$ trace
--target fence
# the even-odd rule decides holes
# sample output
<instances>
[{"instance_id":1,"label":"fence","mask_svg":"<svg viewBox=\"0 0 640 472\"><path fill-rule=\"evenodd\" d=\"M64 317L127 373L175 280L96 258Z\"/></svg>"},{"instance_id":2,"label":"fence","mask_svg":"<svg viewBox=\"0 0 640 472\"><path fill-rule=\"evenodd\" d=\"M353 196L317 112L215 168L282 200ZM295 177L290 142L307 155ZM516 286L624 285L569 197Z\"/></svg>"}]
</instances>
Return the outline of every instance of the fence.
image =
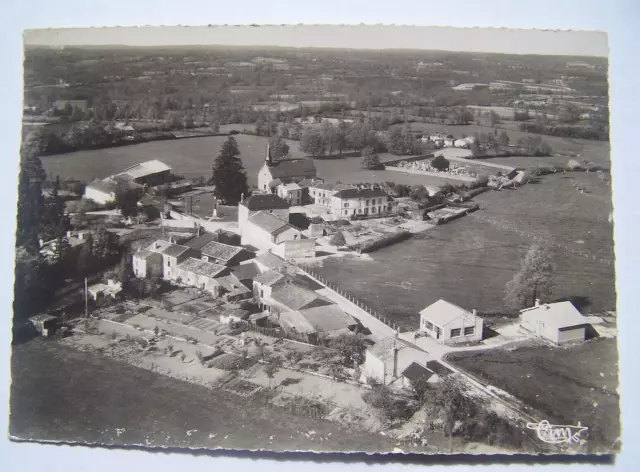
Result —
<instances>
[{"instance_id":1,"label":"fence","mask_svg":"<svg viewBox=\"0 0 640 472\"><path fill-rule=\"evenodd\" d=\"M399 333L402 332L402 327L394 323L390 319L374 310L363 302L333 283L327 280L321 276L310 267L299 264L298 268L308 275L315 279L317 281L355 305L359 308Z\"/></svg>"}]
</instances>

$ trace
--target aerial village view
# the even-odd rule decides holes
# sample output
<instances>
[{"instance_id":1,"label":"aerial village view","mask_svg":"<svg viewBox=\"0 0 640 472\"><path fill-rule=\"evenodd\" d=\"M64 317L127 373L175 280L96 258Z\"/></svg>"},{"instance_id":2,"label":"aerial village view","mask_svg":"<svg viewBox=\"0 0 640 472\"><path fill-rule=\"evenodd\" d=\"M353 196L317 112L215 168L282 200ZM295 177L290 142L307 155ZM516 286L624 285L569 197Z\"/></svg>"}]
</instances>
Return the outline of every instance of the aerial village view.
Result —
<instances>
[{"instance_id":1,"label":"aerial village view","mask_svg":"<svg viewBox=\"0 0 640 472\"><path fill-rule=\"evenodd\" d=\"M209 46L179 47L52 47L27 43L16 253L10 431L12 438L101 444L239 449L444 453L588 453L616 451L620 435L606 57L535 56L417 50L379 51ZM566 438L544 424L573 428Z\"/></svg>"}]
</instances>

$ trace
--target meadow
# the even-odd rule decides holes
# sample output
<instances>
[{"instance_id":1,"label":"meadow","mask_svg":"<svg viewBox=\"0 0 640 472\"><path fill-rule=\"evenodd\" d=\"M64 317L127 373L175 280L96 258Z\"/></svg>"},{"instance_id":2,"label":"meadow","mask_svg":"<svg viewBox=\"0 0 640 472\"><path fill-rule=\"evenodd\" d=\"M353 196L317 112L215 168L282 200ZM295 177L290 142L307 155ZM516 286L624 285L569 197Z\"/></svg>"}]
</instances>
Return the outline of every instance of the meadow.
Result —
<instances>
[{"instance_id":1,"label":"meadow","mask_svg":"<svg viewBox=\"0 0 640 472\"><path fill-rule=\"evenodd\" d=\"M103 178L123 170L128 167L147 160L158 159L172 167L174 172L187 178L210 177L213 162L227 138L226 136L203 137L151 142L113 148L80 151L41 158L45 171L53 176L76 178L88 182L97 178ZM405 174L389 171L369 171L361 168L360 157L337 158L320 158L315 160L318 176L329 182L340 181L344 183L381 182L388 180L410 185L446 183L447 179ZM257 185L257 175L264 161L268 138L239 134L235 135L250 185ZM289 141L291 158L302 158L307 157L299 150L298 141ZM395 156L382 155L381 160L387 160ZM239 131L244 128L236 127Z\"/></svg>"},{"instance_id":2,"label":"meadow","mask_svg":"<svg viewBox=\"0 0 640 472\"><path fill-rule=\"evenodd\" d=\"M429 230L401 243L379 250L367 257L346 257L326 260L315 270L376 310L385 313L401 326L416 328L420 310L441 298L469 309L475 308L481 312L505 311L503 300L504 287L517 271L527 250L534 242L533 235L553 240L555 269L555 290L550 300L572 298L584 313L615 309L615 290L613 256L613 227L607 220L612 208L609 185L602 184L594 173L579 173L574 177L590 190L588 194L581 194L559 175L548 175L539 183L500 192L488 192L474 198L483 208L468 216ZM589 257L571 251L586 253Z\"/></svg>"}]
</instances>

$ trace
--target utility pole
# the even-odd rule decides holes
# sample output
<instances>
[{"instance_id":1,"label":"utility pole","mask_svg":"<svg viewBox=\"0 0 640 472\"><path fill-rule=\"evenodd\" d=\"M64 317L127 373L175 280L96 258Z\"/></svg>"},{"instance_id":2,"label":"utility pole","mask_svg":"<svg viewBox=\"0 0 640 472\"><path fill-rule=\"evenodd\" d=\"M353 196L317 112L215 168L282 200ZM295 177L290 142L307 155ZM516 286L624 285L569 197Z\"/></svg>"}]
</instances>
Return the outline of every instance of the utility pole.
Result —
<instances>
[{"instance_id":1,"label":"utility pole","mask_svg":"<svg viewBox=\"0 0 640 472\"><path fill-rule=\"evenodd\" d=\"M88 280L86 276L85 279L84 283L85 307L85 318L88 318Z\"/></svg>"}]
</instances>

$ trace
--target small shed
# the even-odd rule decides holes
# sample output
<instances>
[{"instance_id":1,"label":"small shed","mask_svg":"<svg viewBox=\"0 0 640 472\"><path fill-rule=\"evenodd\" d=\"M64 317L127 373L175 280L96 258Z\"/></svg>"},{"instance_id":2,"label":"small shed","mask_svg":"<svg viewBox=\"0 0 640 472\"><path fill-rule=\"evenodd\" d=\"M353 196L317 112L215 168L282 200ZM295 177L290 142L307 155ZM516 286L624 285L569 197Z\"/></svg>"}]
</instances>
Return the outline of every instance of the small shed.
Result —
<instances>
[{"instance_id":1,"label":"small shed","mask_svg":"<svg viewBox=\"0 0 640 472\"><path fill-rule=\"evenodd\" d=\"M58 318L54 316L47 314L41 314L29 318L29 320L36 330L40 336L48 337L53 335L56 331L58 326Z\"/></svg>"},{"instance_id":2,"label":"small shed","mask_svg":"<svg viewBox=\"0 0 640 472\"><path fill-rule=\"evenodd\" d=\"M402 385L404 388L411 389L415 383L421 380L431 383L437 379L437 375L432 371L426 367L416 362L412 362L407 368L402 371Z\"/></svg>"},{"instance_id":3,"label":"small shed","mask_svg":"<svg viewBox=\"0 0 640 472\"><path fill-rule=\"evenodd\" d=\"M545 304L541 304L539 300L536 300L535 306L521 311L521 327L533 333L537 336L544 338L556 344L561 345L570 342L580 342L585 340L589 321L575 307L570 301Z\"/></svg>"}]
</instances>

